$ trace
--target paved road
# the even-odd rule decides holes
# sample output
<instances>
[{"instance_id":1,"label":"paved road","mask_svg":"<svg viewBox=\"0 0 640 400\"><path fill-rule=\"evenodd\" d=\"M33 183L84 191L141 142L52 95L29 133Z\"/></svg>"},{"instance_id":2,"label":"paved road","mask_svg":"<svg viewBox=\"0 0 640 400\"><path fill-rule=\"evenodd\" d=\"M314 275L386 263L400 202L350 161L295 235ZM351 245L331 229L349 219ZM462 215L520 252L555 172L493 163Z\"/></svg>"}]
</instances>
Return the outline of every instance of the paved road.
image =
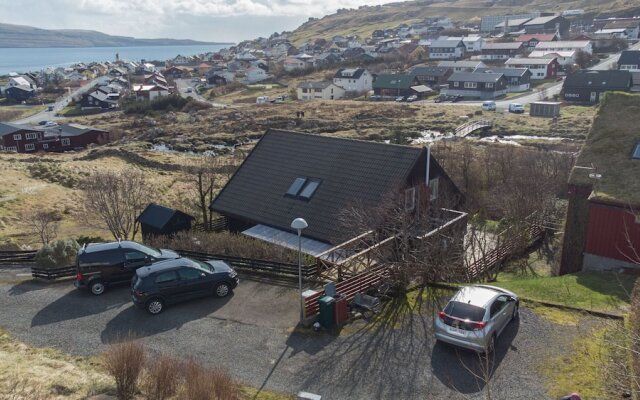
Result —
<instances>
[{"instance_id":1,"label":"paved road","mask_svg":"<svg viewBox=\"0 0 640 400\"><path fill-rule=\"evenodd\" d=\"M339 335L290 333L297 318L296 289L243 280L232 297L225 299L204 299L168 308L163 314L153 317L131 306L127 288L115 289L98 298L73 289L68 282L49 284L29 281L19 282L20 275L0 272L0 325L19 339L36 346L50 346L77 355L91 355L102 351L111 339L130 332L141 337L149 349L168 353L181 357L194 356L206 363L227 368L234 376L249 385L290 393L305 390L322 395L324 399L369 399L481 398L490 387L494 399L546 399L545 384L536 371L539 359L562 351L565 341L581 334L575 328L556 326L523 309L520 319L509 325L498 343L494 370L488 387L483 380L475 378L466 367L478 372L476 355L466 352L457 352L449 346L434 343L431 333L431 311L408 312L405 306L387 317L387 324L356 322Z\"/></svg>"},{"instance_id":2,"label":"paved road","mask_svg":"<svg viewBox=\"0 0 640 400\"><path fill-rule=\"evenodd\" d=\"M108 81L109 77L104 76L102 77L96 78L68 94L61 97L53 104L48 104L47 106L53 106L53 110L51 111L46 110L23 119L12 121L13 123L20 124L31 124L35 125L42 121L51 121L65 118L56 116L56 114L69 104L72 98L79 96L89 91L101 82Z\"/></svg>"},{"instance_id":3,"label":"paved road","mask_svg":"<svg viewBox=\"0 0 640 400\"><path fill-rule=\"evenodd\" d=\"M496 101L497 110L508 110L509 103L516 102L525 105L533 102L540 101L540 89L537 89L531 93L518 97L511 98L506 100L500 100ZM596 70L608 70L615 66L621 53L616 53L603 60L599 63L589 69ZM563 82L559 82L549 86L545 86L546 93L545 94L548 99L555 95L559 95L563 86ZM465 106L482 106L482 101L465 101L454 103L447 102L445 103L435 103L431 100L420 102L422 103L450 105ZM640 42L628 48L630 50L640 50Z\"/></svg>"},{"instance_id":4,"label":"paved road","mask_svg":"<svg viewBox=\"0 0 640 400\"><path fill-rule=\"evenodd\" d=\"M176 84L176 89L181 96L187 98L192 98L199 101L212 104L215 107L219 107L223 108L232 106L223 103L219 103L208 100L198 94L195 87L198 83L193 82L188 78L182 78L174 80ZM193 88L191 92L186 92L189 87Z\"/></svg>"}]
</instances>

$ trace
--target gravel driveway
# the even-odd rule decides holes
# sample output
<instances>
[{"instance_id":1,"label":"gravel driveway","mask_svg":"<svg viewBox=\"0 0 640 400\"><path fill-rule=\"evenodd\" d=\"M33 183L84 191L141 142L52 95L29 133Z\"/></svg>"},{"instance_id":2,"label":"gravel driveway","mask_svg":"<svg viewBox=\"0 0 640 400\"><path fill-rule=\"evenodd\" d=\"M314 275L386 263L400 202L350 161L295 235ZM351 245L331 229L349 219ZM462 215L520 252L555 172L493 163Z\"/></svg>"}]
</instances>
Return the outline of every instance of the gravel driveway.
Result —
<instances>
[{"instance_id":1,"label":"gravel driveway","mask_svg":"<svg viewBox=\"0 0 640 400\"><path fill-rule=\"evenodd\" d=\"M21 340L36 346L54 347L73 354L90 355L103 351L111 339L130 332L143 338L149 349L182 357L193 356L206 363L227 368L240 380L252 386L290 393L304 390L322 395L324 399L374 399L481 398L489 388L494 399L547 399L544 382L536 372L538 359L561 350L557 339L578 336L576 328L558 326L539 318L529 310L523 309L520 318L509 326L498 340L493 372L488 386L473 374L481 375L476 355L441 344L435 344L431 334L431 312L401 312L392 314L381 323L358 322L344 329L339 335L292 333L298 315L296 289L244 280L232 296L225 299L209 298L173 306L155 318L132 306L127 288L112 289L99 298L74 289L70 282L48 283L29 281L17 282L19 274L3 274L0 269L0 325Z\"/></svg>"}]
</instances>

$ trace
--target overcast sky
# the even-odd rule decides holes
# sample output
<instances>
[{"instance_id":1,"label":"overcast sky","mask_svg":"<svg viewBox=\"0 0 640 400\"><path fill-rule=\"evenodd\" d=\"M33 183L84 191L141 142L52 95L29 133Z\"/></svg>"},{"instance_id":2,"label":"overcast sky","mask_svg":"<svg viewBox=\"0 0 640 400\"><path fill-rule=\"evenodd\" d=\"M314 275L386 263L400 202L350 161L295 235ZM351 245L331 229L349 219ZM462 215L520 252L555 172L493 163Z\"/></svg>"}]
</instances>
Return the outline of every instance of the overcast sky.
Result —
<instances>
[{"instance_id":1,"label":"overcast sky","mask_svg":"<svg viewBox=\"0 0 640 400\"><path fill-rule=\"evenodd\" d=\"M334 12L339 8L354 8L364 4L379 5L389 0L338 0L0 0L0 22L32 26L48 29L84 29L95 30L114 35L132 36L140 38L170 38L236 42L295 28L310 17L320 17Z\"/></svg>"}]
</instances>

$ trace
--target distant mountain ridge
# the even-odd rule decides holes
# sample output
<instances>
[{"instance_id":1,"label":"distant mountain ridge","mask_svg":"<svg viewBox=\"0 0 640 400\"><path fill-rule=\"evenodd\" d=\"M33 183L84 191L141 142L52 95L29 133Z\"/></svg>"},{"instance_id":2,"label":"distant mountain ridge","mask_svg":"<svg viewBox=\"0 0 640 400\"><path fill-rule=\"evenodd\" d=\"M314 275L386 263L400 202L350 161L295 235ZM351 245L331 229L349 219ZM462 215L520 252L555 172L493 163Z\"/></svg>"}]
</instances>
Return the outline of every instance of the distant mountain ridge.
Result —
<instances>
[{"instance_id":1,"label":"distant mountain ridge","mask_svg":"<svg viewBox=\"0 0 640 400\"><path fill-rule=\"evenodd\" d=\"M114 36L95 31L67 29L61 30L50 30L21 25L0 23L0 48L17 48L78 47L116 47L149 46L192 45L225 45L234 43L206 42L183 39L139 39L123 36Z\"/></svg>"}]
</instances>

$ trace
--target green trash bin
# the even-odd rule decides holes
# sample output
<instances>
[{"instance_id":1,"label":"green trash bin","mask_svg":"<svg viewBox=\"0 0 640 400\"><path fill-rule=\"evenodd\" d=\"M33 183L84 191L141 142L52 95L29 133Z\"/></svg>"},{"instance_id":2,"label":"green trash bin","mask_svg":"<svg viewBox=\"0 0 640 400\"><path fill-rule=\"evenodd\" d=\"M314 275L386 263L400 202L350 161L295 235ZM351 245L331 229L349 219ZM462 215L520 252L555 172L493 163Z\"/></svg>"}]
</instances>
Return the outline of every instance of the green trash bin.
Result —
<instances>
[{"instance_id":1,"label":"green trash bin","mask_svg":"<svg viewBox=\"0 0 640 400\"><path fill-rule=\"evenodd\" d=\"M319 322L322 327L326 328L330 328L334 326L335 322L335 316L334 312L335 302L334 298L328 296L324 296L318 300L319 304Z\"/></svg>"}]
</instances>

